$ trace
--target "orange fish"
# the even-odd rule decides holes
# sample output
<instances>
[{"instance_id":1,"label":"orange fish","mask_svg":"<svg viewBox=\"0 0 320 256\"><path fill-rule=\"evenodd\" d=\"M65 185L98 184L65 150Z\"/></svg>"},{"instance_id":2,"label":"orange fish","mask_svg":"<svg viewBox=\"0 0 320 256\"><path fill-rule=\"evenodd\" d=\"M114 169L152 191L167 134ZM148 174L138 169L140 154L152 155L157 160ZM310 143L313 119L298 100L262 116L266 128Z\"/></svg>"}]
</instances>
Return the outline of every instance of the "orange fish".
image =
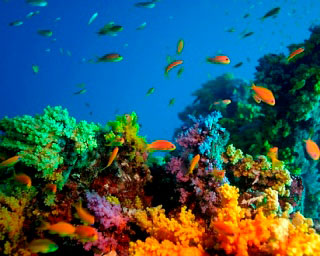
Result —
<instances>
[{"instance_id":1,"label":"orange fish","mask_svg":"<svg viewBox=\"0 0 320 256\"><path fill-rule=\"evenodd\" d=\"M215 167L212 172L212 174L216 179L221 180L225 177L225 170L217 170Z\"/></svg>"},{"instance_id":2,"label":"orange fish","mask_svg":"<svg viewBox=\"0 0 320 256\"><path fill-rule=\"evenodd\" d=\"M0 168L3 167L10 167L16 164L21 158L20 156L15 156L10 158L6 160L5 160L0 163Z\"/></svg>"},{"instance_id":3,"label":"orange fish","mask_svg":"<svg viewBox=\"0 0 320 256\"><path fill-rule=\"evenodd\" d=\"M310 157L314 160L318 160L320 155L320 151L318 145L313 141L309 138L310 139L303 141L306 142L306 150Z\"/></svg>"},{"instance_id":4,"label":"orange fish","mask_svg":"<svg viewBox=\"0 0 320 256\"><path fill-rule=\"evenodd\" d=\"M281 165L281 161L278 160L278 147L272 147L274 148L270 148L269 153L268 151L267 155L272 161L272 168L273 168L279 165L280 163Z\"/></svg>"},{"instance_id":5,"label":"orange fish","mask_svg":"<svg viewBox=\"0 0 320 256\"><path fill-rule=\"evenodd\" d=\"M175 67L181 65L183 62L183 60L174 60L176 61L172 61L165 69L165 75L168 75L168 72Z\"/></svg>"},{"instance_id":6,"label":"orange fish","mask_svg":"<svg viewBox=\"0 0 320 256\"><path fill-rule=\"evenodd\" d=\"M108 163L106 167L109 167L113 162L118 153L119 148L117 147L115 147L111 154L109 158Z\"/></svg>"},{"instance_id":7,"label":"orange fish","mask_svg":"<svg viewBox=\"0 0 320 256\"><path fill-rule=\"evenodd\" d=\"M32 253L48 253L56 251L58 249L58 245L57 245L52 241L48 239L35 239L29 243L28 248Z\"/></svg>"},{"instance_id":8,"label":"orange fish","mask_svg":"<svg viewBox=\"0 0 320 256\"><path fill-rule=\"evenodd\" d=\"M273 160L274 159L278 159L278 147L272 147L274 148L270 148L269 153L268 151L267 156Z\"/></svg>"},{"instance_id":9,"label":"orange fish","mask_svg":"<svg viewBox=\"0 0 320 256\"><path fill-rule=\"evenodd\" d=\"M91 225L93 225L95 221L95 217L89 213L86 209L82 208L82 201L79 202L79 203L75 205L76 210L77 212L77 216L85 223Z\"/></svg>"},{"instance_id":10,"label":"orange fish","mask_svg":"<svg viewBox=\"0 0 320 256\"><path fill-rule=\"evenodd\" d=\"M217 101L212 104L217 105L223 104L221 105L227 105L231 103L231 100L229 99L224 99L226 100L218 101Z\"/></svg>"},{"instance_id":11,"label":"orange fish","mask_svg":"<svg viewBox=\"0 0 320 256\"><path fill-rule=\"evenodd\" d=\"M88 226L80 225L82 226L77 226L75 229L75 233L78 237L80 239L84 241L89 241L93 242L97 240L98 238L98 234L96 229L92 227Z\"/></svg>"},{"instance_id":12,"label":"orange fish","mask_svg":"<svg viewBox=\"0 0 320 256\"><path fill-rule=\"evenodd\" d=\"M253 83L251 89L254 90L255 94L253 96L256 102L259 103L262 101L272 106L276 105L275 104L275 99L273 93L268 89L263 87L257 86L256 87Z\"/></svg>"},{"instance_id":13,"label":"orange fish","mask_svg":"<svg viewBox=\"0 0 320 256\"><path fill-rule=\"evenodd\" d=\"M74 234L75 232L75 227L72 225L68 223L64 222L58 222L58 223L50 225L51 224L46 223L43 225L45 226L40 229L47 230L51 233L55 234L59 234L61 236L69 236Z\"/></svg>"},{"instance_id":14,"label":"orange fish","mask_svg":"<svg viewBox=\"0 0 320 256\"><path fill-rule=\"evenodd\" d=\"M176 148L176 146L172 143L168 141L164 140L157 140L153 142L152 143L147 145L147 150L151 151L162 150L175 150Z\"/></svg>"},{"instance_id":15,"label":"orange fish","mask_svg":"<svg viewBox=\"0 0 320 256\"><path fill-rule=\"evenodd\" d=\"M188 174L192 173L195 167L198 163L200 159L200 155L198 153L196 156L195 155L191 161L188 173L190 173Z\"/></svg>"},{"instance_id":16,"label":"orange fish","mask_svg":"<svg viewBox=\"0 0 320 256\"><path fill-rule=\"evenodd\" d=\"M218 55L220 56L211 57L213 58L208 57L207 60L207 62L214 64L230 64L230 60L229 57L225 56L224 56Z\"/></svg>"},{"instance_id":17,"label":"orange fish","mask_svg":"<svg viewBox=\"0 0 320 256\"><path fill-rule=\"evenodd\" d=\"M57 185L55 184L47 184L45 188L46 188L46 190L53 192L51 193L56 193L57 189Z\"/></svg>"},{"instance_id":18,"label":"orange fish","mask_svg":"<svg viewBox=\"0 0 320 256\"><path fill-rule=\"evenodd\" d=\"M304 53L304 48L299 48L294 51L292 52L291 53L287 59L289 61L297 55L302 53L303 51Z\"/></svg>"},{"instance_id":19,"label":"orange fish","mask_svg":"<svg viewBox=\"0 0 320 256\"><path fill-rule=\"evenodd\" d=\"M182 51L184 47L184 41L185 40L181 39L178 41L177 48L177 54L180 54Z\"/></svg>"},{"instance_id":20,"label":"orange fish","mask_svg":"<svg viewBox=\"0 0 320 256\"><path fill-rule=\"evenodd\" d=\"M24 184L25 185L29 188L31 187L32 183L31 178L27 175L22 173L17 175L16 176L15 174L14 179L20 183Z\"/></svg>"}]
</instances>

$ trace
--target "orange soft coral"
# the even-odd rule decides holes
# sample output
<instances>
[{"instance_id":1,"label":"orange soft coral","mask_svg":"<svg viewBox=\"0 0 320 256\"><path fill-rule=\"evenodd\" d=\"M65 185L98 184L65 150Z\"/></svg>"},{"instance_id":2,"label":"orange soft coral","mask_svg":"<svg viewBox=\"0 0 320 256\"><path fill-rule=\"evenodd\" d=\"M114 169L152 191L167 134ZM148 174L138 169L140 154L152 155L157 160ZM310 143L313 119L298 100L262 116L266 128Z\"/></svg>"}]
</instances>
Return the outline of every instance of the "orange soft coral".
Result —
<instances>
[{"instance_id":1,"label":"orange soft coral","mask_svg":"<svg viewBox=\"0 0 320 256\"><path fill-rule=\"evenodd\" d=\"M265 216L262 209L258 210L254 218L244 218L246 210L239 207L237 201L239 196L237 188L226 184L219 188L222 199L222 208L218 209L217 217L212 221L211 225L217 233L216 237L218 242L218 247L225 250L226 254L233 254L238 256L259 255L264 253L281 256L288 255L320 255L320 236L316 234L307 221L295 221L294 224L288 219L279 217L273 214ZM303 217L299 219L304 220Z\"/></svg>"},{"instance_id":2,"label":"orange soft coral","mask_svg":"<svg viewBox=\"0 0 320 256\"><path fill-rule=\"evenodd\" d=\"M156 239L152 237L148 237L145 242L139 240L135 243L130 243L130 247L129 251L130 255L139 256L168 256L166 255L175 256L203 256L207 255L201 246L195 247L197 246L185 246L180 243L176 244L168 240L163 240L165 241L160 242Z\"/></svg>"},{"instance_id":3,"label":"orange soft coral","mask_svg":"<svg viewBox=\"0 0 320 256\"><path fill-rule=\"evenodd\" d=\"M135 215L138 225L152 235L152 237L147 239L145 242L139 241L130 244L130 255L140 255L206 255L200 244L205 229L197 223L193 214L184 207L181 210L177 218L167 218L163 209L159 206L154 208L147 208L147 211L138 211Z\"/></svg>"}]
</instances>

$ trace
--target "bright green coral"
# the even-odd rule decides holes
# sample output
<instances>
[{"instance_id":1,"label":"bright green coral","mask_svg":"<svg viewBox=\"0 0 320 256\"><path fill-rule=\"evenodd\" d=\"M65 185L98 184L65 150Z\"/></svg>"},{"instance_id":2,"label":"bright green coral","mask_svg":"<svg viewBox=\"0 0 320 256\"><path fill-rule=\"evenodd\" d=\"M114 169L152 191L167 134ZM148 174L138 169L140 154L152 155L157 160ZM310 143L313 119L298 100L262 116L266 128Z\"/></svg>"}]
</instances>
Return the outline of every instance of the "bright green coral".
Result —
<instances>
[{"instance_id":1,"label":"bright green coral","mask_svg":"<svg viewBox=\"0 0 320 256\"><path fill-rule=\"evenodd\" d=\"M7 152L12 152L22 157L21 162L28 167L32 167L37 170L36 177L43 178L49 182L56 181L60 188L65 183L69 175L56 170L63 165L81 165L83 161L87 162L86 155L91 151L97 147L97 142L94 134L101 128L98 125L84 121L77 124L75 119L69 116L68 111L60 107L47 107L42 115L31 116L25 115L21 117L10 118L6 117L0 120L0 130L4 132L0 139L0 150Z\"/></svg>"},{"instance_id":2,"label":"bright green coral","mask_svg":"<svg viewBox=\"0 0 320 256\"><path fill-rule=\"evenodd\" d=\"M144 162L142 155L143 152L145 152L147 146L146 141L144 137L138 135L140 127L137 120L138 120L136 113L132 112L131 114L126 114L121 116L117 116L115 121L111 121L107 123L107 128L108 132L104 135L107 143L106 145L111 147L116 146L123 146L127 149L126 153L126 157L130 160L136 159L134 160L141 163Z\"/></svg>"}]
</instances>

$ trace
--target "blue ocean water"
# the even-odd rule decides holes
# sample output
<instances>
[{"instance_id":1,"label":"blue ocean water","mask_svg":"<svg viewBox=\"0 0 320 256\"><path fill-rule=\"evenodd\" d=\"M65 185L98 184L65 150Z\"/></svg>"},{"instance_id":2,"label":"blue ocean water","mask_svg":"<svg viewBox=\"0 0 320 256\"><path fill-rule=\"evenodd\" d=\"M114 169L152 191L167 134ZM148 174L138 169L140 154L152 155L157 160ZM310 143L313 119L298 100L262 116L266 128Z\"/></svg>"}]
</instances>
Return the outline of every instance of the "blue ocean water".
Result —
<instances>
[{"instance_id":1,"label":"blue ocean water","mask_svg":"<svg viewBox=\"0 0 320 256\"><path fill-rule=\"evenodd\" d=\"M159 0L153 8L139 8L133 5L139 1L127 0L48 0L47 7L34 7L22 0L2 0L0 4L1 64L0 86L2 96L0 102L0 117L40 113L48 105L65 107L78 121L83 120L98 122L102 124L114 119L116 114L137 112L142 128L140 134L147 136L148 141L156 139L171 139L174 131L180 124L177 114L195 99L190 94L209 80L224 73L232 73L238 78L253 80L258 58L268 53L280 53L289 54L286 46L293 43L301 43L310 36L309 27L319 23L320 3L315 0L260 1L230 0L221 1L215 0ZM170 71L169 77L164 77L164 69L167 64L167 55L184 60L184 72L179 79L175 70ZM111 20L125 28L115 36L98 36L97 31ZM115 52L123 56L123 60L116 63L91 63L99 56ZM225 53L231 60L230 65L215 65L206 63L206 57ZM261 21L260 19L266 12L275 7L281 7L279 15ZM181 55L176 56L176 46L179 39L184 39L185 47ZM54 32L52 37L43 37L36 32L40 29L48 29ZM86 83L86 93L78 95L73 94L81 89L75 85ZM21 26L9 26L9 23L18 20L24 21ZM97 11L99 16L88 26L88 20ZM37 16L25 18L31 11L41 11ZM155 92L147 98L146 93L150 87L155 87ZM248 32L255 32L252 36L243 39L241 35ZM39 72L35 75L31 65L39 65ZM143 31L135 29L145 22L148 23ZM168 106L170 98L175 98L175 105ZM231 67L240 62L244 63L240 68ZM236 32L226 32L232 27Z\"/></svg>"}]
</instances>

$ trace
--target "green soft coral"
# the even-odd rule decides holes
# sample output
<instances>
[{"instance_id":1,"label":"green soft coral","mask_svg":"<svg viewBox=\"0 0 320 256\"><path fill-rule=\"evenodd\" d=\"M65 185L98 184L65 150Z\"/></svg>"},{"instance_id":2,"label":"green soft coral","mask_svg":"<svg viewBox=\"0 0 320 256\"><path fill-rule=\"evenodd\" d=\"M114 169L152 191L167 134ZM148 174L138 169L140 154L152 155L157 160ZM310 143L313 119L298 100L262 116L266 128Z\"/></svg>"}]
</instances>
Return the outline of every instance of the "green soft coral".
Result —
<instances>
[{"instance_id":1,"label":"green soft coral","mask_svg":"<svg viewBox=\"0 0 320 256\"><path fill-rule=\"evenodd\" d=\"M93 149L97 148L97 142L94 134L101 128L93 123L89 123L82 121L77 124L75 118L69 116L68 111L59 106L53 107L48 106L42 115L30 116L26 115L19 117L10 118L6 117L0 120L0 131L5 132L0 138L0 150L21 156L21 162L28 167L32 167L37 170L36 176L44 179L50 182L57 181L59 187L61 188L66 181L69 175L62 173L57 169L63 165L73 165L76 163L81 165L81 161L87 163L87 156ZM71 155L69 152L73 152Z\"/></svg>"},{"instance_id":2,"label":"green soft coral","mask_svg":"<svg viewBox=\"0 0 320 256\"><path fill-rule=\"evenodd\" d=\"M132 111L131 115L127 114L121 116L117 116L115 121L111 121L107 123L107 128L108 132L104 135L108 146L123 146L127 148L126 156L131 162L134 158L136 162L145 162L141 154L145 152L147 145L146 141L144 137L138 135L139 133L140 127L138 123L138 119L136 113ZM123 142L120 140L123 139Z\"/></svg>"}]
</instances>

